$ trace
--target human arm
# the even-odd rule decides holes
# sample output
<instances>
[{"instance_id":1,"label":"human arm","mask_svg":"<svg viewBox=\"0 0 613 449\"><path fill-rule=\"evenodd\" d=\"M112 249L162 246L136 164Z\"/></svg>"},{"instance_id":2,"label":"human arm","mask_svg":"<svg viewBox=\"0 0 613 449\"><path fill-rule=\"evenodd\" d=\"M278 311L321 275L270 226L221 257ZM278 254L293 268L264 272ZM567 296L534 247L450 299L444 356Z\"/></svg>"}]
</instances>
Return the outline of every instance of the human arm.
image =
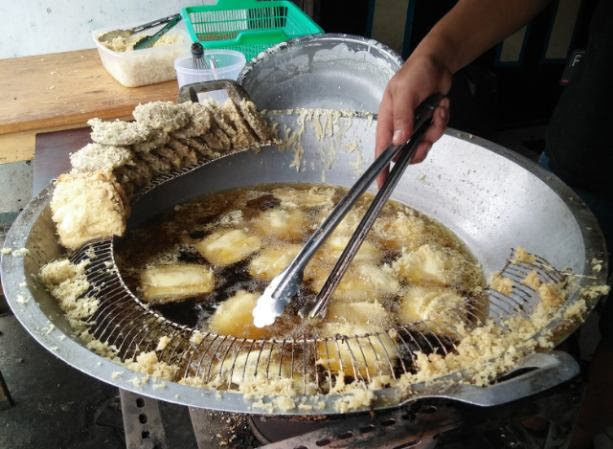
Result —
<instances>
[{"instance_id":1,"label":"human arm","mask_svg":"<svg viewBox=\"0 0 613 449\"><path fill-rule=\"evenodd\" d=\"M416 48L401 68L388 83L379 108L376 143L376 154L381 153L389 143L399 144L407 140L411 135L413 126L413 113L416 107L431 94L439 92L446 94L450 89L453 74L504 38L518 29L534 17L551 0L459 0L455 6L433 27ZM419 162L423 160L433 143L442 135L449 118L449 100L443 100L440 108L434 113L433 124L424 137L417 151L414 161ZM384 181L385 174L379 177L379 186Z\"/></svg>"}]
</instances>

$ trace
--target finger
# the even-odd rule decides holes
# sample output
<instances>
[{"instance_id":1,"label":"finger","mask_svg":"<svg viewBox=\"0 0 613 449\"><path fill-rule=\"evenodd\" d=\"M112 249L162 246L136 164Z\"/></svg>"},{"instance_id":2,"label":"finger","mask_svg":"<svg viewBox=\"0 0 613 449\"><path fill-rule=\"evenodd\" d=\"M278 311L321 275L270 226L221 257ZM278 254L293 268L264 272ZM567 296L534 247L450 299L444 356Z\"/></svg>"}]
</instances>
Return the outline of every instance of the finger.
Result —
<instances>
[{"instance_id":1,"label":"finger","mask_svg":"<svg viewBox=\"0 0 613 449\"><path fill-rule=\"evenodd\" d=\"M376 135L375 158L391 143L393 133L392 104L391 97L389 92L386 88L379 109L377 123ZM380 189L385 180L389 171L389 164L380 173L377 178L377 184Z\"/></svg>"},{"instance_id":2,"label":"finger","mask_svg":"<svg viewBox=\"0 0 613 449\"><path fill-rule=\"evenodd\" d=\"M392 143L396 145L400 145L406 142L409 138L412 132L414 115L414 110L416 106L414 99L403 92L405 91L401 91L392 96L393 104L393 130Z\"/></svg>"},{"instance_id":3,"label":"finger","mask_svg":"<svg viewBox=\"0 0 613 449\"><path fill-rule=\"evenodd\" d=\"M445 104L441 104L433 113L432 123L424 135L424 140L432 142L436 142L443 134L447 126L449 119L449 115L448 100Z\"/></svg>"},{"instance_id":4,"label":"finger","mask_svg":"<svg viewBox=\"0 0 613 449\"><path fill-rule=\"evenodd\" d=\"M376 130L375 154L378 155L389 145L392 139L393 127L393 113L391 96L388 90L386 89L379 107Z\"/></svg>"},{"instance_id":5,"label":"finger","mask_svg":"<svg viewBox=\"0 0 613 449\"><path fill-rule=\"evenodd\" d=\"M418 146L416 151L412 159L411 158L411 163L414 164L420 163L424 161L433 144L432 141L427 140L423 140Z\"/></svg>"}]
</instances>

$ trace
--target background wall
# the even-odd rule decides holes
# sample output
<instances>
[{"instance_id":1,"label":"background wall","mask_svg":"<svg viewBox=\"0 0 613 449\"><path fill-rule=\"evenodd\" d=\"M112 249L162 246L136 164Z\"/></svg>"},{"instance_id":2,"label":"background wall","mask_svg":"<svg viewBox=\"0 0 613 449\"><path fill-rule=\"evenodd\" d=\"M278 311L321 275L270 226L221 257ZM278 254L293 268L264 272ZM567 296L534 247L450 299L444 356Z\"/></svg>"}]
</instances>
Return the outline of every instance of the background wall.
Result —
<instances>
[{"instance_id":1,"label":"background wall","mask_svg":"<svg viewBox=\"0 0 613 449\"><path fill-rule=\"evenodd\" d=\"M134 23L139 24L179 12L181 7L190 5L214 3L214 0L88 0L0 0L0 17L2 17L2 28L0 32L0 58L5 58L89 48L94 46L90 36L92 30L104 27Z\"/></svg>"}]
</instances>

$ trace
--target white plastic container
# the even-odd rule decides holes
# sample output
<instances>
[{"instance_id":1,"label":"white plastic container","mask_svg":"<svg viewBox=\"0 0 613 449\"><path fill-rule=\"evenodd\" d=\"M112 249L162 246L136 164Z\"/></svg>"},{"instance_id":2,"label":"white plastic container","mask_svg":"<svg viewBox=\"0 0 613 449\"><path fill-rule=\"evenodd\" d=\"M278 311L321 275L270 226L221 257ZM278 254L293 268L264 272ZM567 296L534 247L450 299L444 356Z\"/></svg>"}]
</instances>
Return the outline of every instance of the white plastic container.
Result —
<instances>
[{"instance_id":1,"label":"white plastic container","mask_svg":"<svg viewBox=\"0 0 613 449\"><path fill-rule=\"evenodd\" d=\"M172 44L158 46L146 49L121 52L111 50L100 43L97 38L106 32L118 29L126 29L139 24L119 26L92 31L92 38L96 44L101 61L107 72L123 85L127 87L136 87L176 79L176 73L174 67L174 62L177 58L189 54L191 41L183 26L179 23L165 34L166 40L175 40ZM140 33L143 37L154 33L160 27L147 30Z\"/></svg>"},{"instance_id":2,"label":"white plastic container","mask_svg":"<svg viewBox=\"0 0 613 449\"><path fill-rule=\"evenodd\" d=\"M218 79L225 79L236 80L246 62L245 56L241 53L237 51L222 49L217 50L205 50L204 58L207 62L212 60L216 69L198 69L194 68L192 56L184 57L180 58L175 61L175 66L178 84L180 89L184 85L200 82ZM219 102L222 102L228 97L224 90L198 94L200 102L205 98L211 98Z\"/></svg>"}]
</instances>

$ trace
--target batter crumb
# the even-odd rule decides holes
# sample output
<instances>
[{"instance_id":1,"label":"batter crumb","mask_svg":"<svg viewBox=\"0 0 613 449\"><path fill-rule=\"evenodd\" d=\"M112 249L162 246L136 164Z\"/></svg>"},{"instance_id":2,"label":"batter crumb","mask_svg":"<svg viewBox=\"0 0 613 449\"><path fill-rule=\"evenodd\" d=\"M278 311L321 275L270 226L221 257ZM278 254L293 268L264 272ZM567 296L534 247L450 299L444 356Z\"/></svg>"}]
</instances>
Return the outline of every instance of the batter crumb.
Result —
<instances>
[{"instance_id":1,"label":"batter crumb","mask_svg":"<svg viewBox=\"0 0 613 449\"><path fill-rule=\"evenodd\" d=\"M67 259L60 259L44 265L41 269L39 276L44 285L58 302L60 308L65 313L74 329L83 329L87 326L87 321L97 309L100 300L84 296L90 285L85 274L86 260L77 265L73 264Z\"/></svg>"},{"instance_id":2,"label":"batter crumb","mask_svg":"<svg viewBox=\"0 0 613 449\"><path fill-rule=\"evenodd\" d=\"M171 338L167 336L161 336L159 340L156 349L156 351L162 351L167 347L171 340Z\"/></svg>"},{"instance_id":3,"label":"batter crumb","mask_svg":"<svg viewBox=\"0 0 613 449\"><path fill-rule=\"evenodd\" d=\"M128 361L124 362L125 366L131 369L148 375L158 379L167 380L173 380L179 368L177 365L170 365L165 362L159 360L154 350L149 352L142 352L136 356L136 361Z\"/></svg>"},{"instance_id":4,"label":"batter crumb","mask_svg":"<svg viewBox=\"0 0 613 449\"><path fill-rule=\"evenodd\" d=\"M143 104L139 104L133 111L133 115L139 126L156 129L168 133L179 130L187 125L190 121L190 116L186 110L178 104L168 101L156 101Z\"/></svg>"},{"instance_id":5,"label":"batter crumb","mask_svg":"<svg viewBox=\"0 0 613 449\"><path fill-rule=\"evenodd\" d=\"M204 336L200 331L196 330L192 333L192 334L189 340L191 344L198 345L203 341L204 337Z\"/></svg>"},{"instance_id":6,"label":"batter crumb","mask_svg":"<svg viewBox=\"0 0 613 449\"><path fill-rule=\"evenodd\" d=\"M113 170L124 165L129 165L133 164L132 153L128 148L124 147L109 145L105 145L97 143L90 143L85 146L76 152L70 155L70 161L73 168L79 172L94 172L98 170Z\"/></svg>"},{"instance_id":7,"label":"batter crumb","mask_svg":"<svg viewBox=\"0 0 613 449\"><path fill-rule=\"evenodd\" d=\"M564 312L564 319L568 320L577 318L581 318L586 311L587 307L585 300L582 299L577 301L568 307Z\"/></svg>"},{"instance_id":8,"label":"batter crumb","mask_svg":"<svg viewBox=\"0 0 613 449\"><path fill-rule=\"evenodd\" d=\"M495 290L502 294L508 296L512 294L513 288L513 282L508 278L504 277L499 273L495 273L491 278L490 283L490 287Z\"/></svg>"},{"instance_id":9,"label":"batter crumb","mask_svg":"<svg viewBox=\"0 0 613 449\"><path fill-rule=\"evenodd\" d=\"M535 256L527 251L521 246L514 247L513 255L510 261L515 264L523 263L530 264L534 264L536 260Z\"/></svg>"},{"instance_id":10,"label":"batter crumb","mask_svg":"<svg viewBox=\"0 0 613 449\"><path fill-rule=\"evenodd\" d=\"M541 299L542 304L549 309L553 309L559 306L565 299L563 294L559 285L554 283L544 283L538 288L538 292Z\"/></svg>"},{"instance_id":11,"label":"batter crumb","mask_svg":"<svg viewBox=\"0 0 613 449\"><path fill-rule=\"evenodd\" d=\"M93 142L113 146L124 146L136 144L144 142L151 137L151 128L146 127L136 122L128 122L120 120L108 121L104 121L94 117L86 122L91 126L92 130L90 135Z\"/></svg>"},{"instance_id":12,"label":"batter crumb","mask_svg":"<svg viewBox=\"0 0 613 449\"><path fill-rule=\"evenodd\" d=\"M537 272L533 270L532 269L525 277L522 281L523 284L526 285L534 290L538 290L538 289L542 283Z\"/></svg>"}]
</instances>

